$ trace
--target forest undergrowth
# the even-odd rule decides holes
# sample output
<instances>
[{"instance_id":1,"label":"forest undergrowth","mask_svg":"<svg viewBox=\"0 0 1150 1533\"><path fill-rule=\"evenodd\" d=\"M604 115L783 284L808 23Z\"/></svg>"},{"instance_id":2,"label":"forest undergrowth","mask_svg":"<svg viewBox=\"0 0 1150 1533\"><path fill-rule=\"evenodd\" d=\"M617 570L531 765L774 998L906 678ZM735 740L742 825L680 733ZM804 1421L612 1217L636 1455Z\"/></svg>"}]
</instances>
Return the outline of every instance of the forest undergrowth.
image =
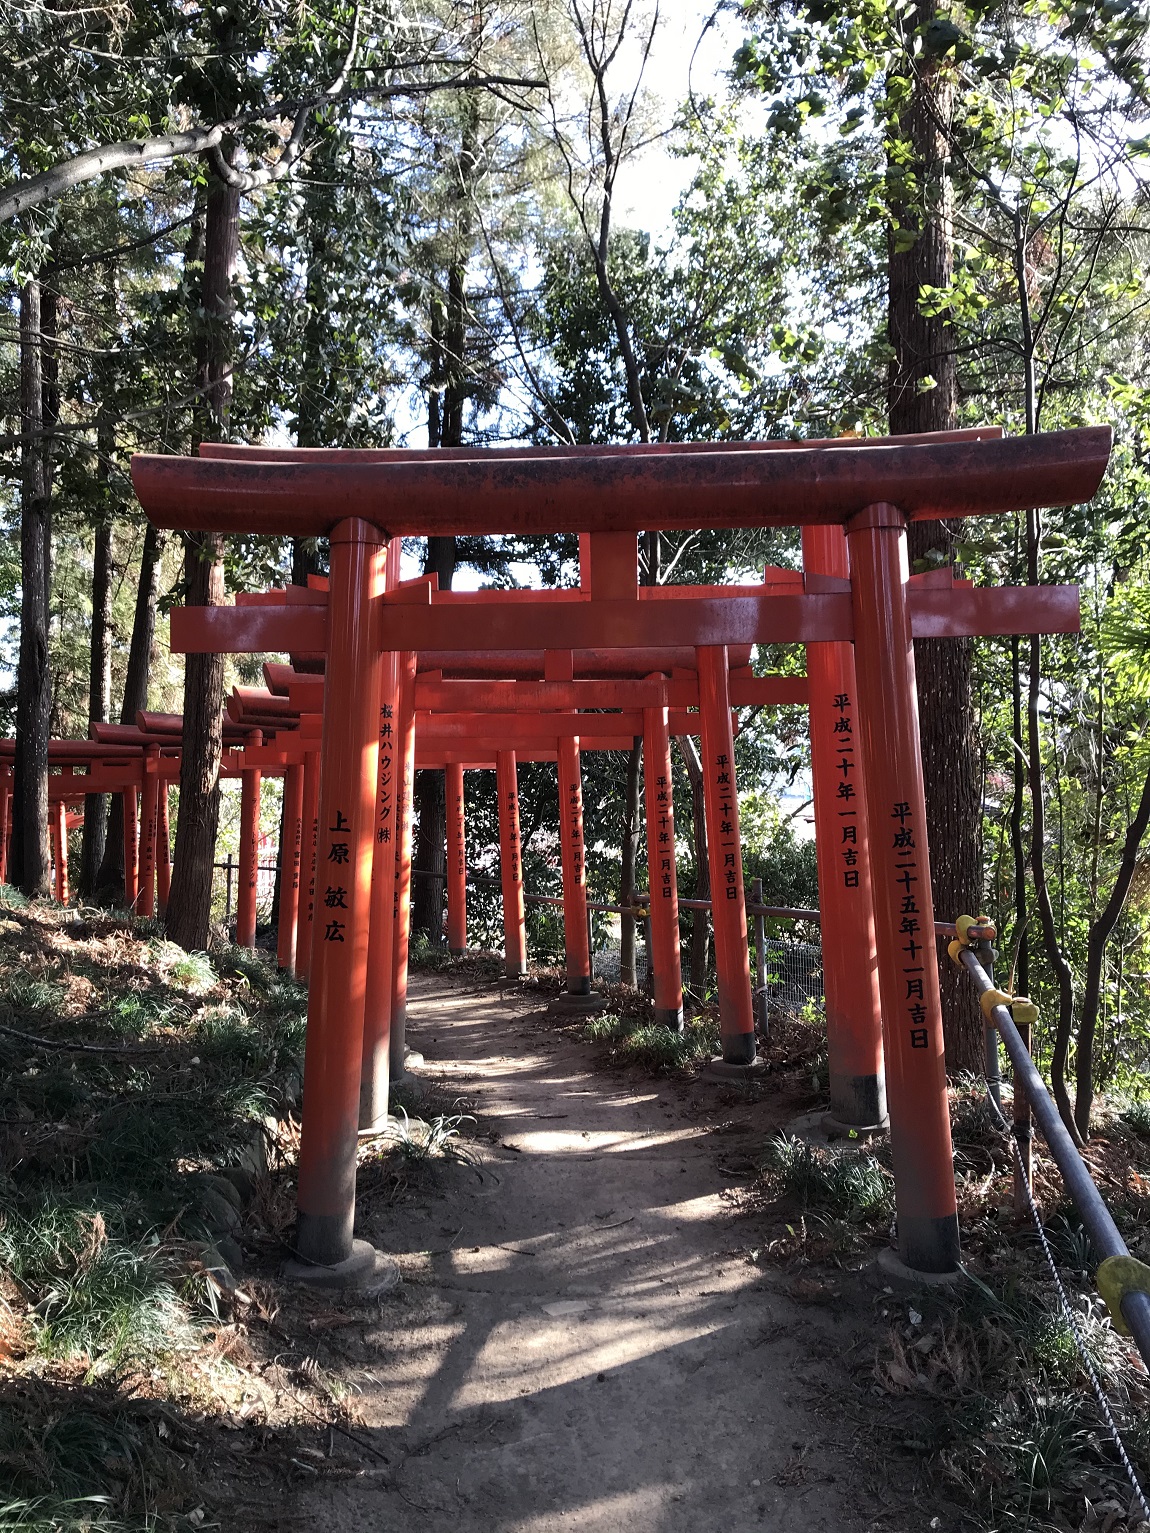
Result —
<instances>
[{"instance_id":1,"label":"forest undergrowth","mask_svg":"<svg viewBox=\"0 0 1150 1533\"><path fill-rule=\"evenodd\" d=\"M274 1283L291 1227L307 993L261 956L231 947L191 955L163 940L155 926L93 910L27 904L13 890L0 894L0 1531L184 1530L244 1524L235 1497L262 1485L357 1473L365 1455L360 1444L341 1454L354 1432L354 1406L323 1339L348 1319L321 1296ZM462 1123L408 1093L398 1134L364 1149L364 1187L376 1199L400 1199L454 1149Z\"/></svg>"},{"instance_id":2,"label":"forest undergrowth","mask_svg":"<svg viewBox=\"0 0 1150 1533\"><path fill-rule=\"evenodd\" d=\"M1011 1146L990 1118L983 1082L967 1079L950 1086L965 1277L956 1287L908 1292L883 1284L874 1305L875 1332L852 1355L859 1396L879 1415L873 1440L898 1459L927 1504L943 1499L971 1529L1119 1533L1143 1527L1137 1502L1103 1420L1074 1336L1061 1307L1033 1223L1015 1211ZM794 1292L812 1302L836 1302L847 1271L861 1271L892 1238L894 1186L886 1140L815 1145L784 1135L771 1140L741 1205L758 1230L755 1261L791 1273ZM1101 1379L1144 1487L1150 1479L1150 1380L1132 1343L1116 1333L1091 1281L1096 1258L1057 1171L1035 1138L1034 1193L1090 1360ZM1132 1252L1150 1259L1150 1116L1145 1102L1102 1108L1085 1156Z\"/></svg>"},{"instance_id":3,"label":"forest undergrowth","mask_svg":"<svg viewBox=\"0 0 1150 1533\"><path fill-rule=\"evenodd\" d=\"M30 904L4 889L0 906L0 1530L175 1530L234 1525L244 1496L270 1483L359 1474L372 1445L356 1431L356 1401L341 1378L336 1341L357 1307L275 1284L274 1273L290 1246L306 994L262 957L230 947L190 955L164 941L152 926L99 912ZM959 1081L951 1093L967 1282L923 1295L881 1290L848 1361L868 1431L901 1461L929 1504L944 1500L970 1528L1132 1533L1131 1497L1030 1225L1014 1213L1009 1147L990 1121L980 1082ZM752 1151L745 1190L734 1201L753 1263L782 1272L800 1300L828 1303L891 1237L893 1183L884 1142L815 1146L781 1135ZM1053 1167L1038 1150L1035 1191L1088 1347L1144 1476L1150 1476L1150 1384L1129 1343L1116 1335L1091 1287L1092 1252ZM427 1187L444 1161L469 1161L470 1103L441 1100L432 1087L395 1092L395 1128L363 1147L360 1186L365 1200L395 1203ZM1136 1102L1102 1108L1087 1157L1134 1254L1150 1257L1150 1107ZM713 1018L704 1008L670 1058L638 995L620 987L605 1018L564 1025L605 1066L690 1077L715 1044ZM815 1107L827 1093L825 1033L812 1019L775 1018L765 1049L769 1076L748 1090ZM479 982L494 979L491 961L478 957L450 967ZM560 986L556 975L535 983L541 999Z\"/></svg>"}]
</instances>

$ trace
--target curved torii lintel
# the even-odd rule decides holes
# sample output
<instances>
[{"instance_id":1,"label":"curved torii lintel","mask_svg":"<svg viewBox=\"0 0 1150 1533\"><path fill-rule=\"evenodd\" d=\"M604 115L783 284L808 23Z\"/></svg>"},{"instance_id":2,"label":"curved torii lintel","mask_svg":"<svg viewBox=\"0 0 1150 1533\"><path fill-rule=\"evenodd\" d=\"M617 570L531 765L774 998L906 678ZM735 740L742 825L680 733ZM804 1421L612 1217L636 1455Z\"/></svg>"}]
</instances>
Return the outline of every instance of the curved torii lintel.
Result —
<instances>
[{"instance_id":1,"label":"curved torii lintel","mask_svg":"<svg viewBox=\"0 0 1150 1533\"><path fill-rule=\"evenodd\" d=\"M139 454L132 459L133 486L148 517L158 526L175 529L305 536L321 535L346 518L362 518L397 536L497 533L553 533L842 523L869 505L891 503L913 520L987 514L1087 501L1095 494L1107 465L1112 437L1109 427L1090 427L1015 438L872 443L767 451L747 446L695 453L604 451L578 456L538 448L509 457L479 450L468 457L403 457L378 461L185 457Z\"/></svg>"}]
</instances>

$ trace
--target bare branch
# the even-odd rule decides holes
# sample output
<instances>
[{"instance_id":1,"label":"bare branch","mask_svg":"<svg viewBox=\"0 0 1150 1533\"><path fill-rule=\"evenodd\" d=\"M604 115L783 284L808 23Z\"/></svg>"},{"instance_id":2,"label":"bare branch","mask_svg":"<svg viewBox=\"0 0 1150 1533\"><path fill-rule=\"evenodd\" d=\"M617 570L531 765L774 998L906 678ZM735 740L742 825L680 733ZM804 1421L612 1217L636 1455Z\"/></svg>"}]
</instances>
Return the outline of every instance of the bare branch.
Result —
<instances>
[{"instance_id":1,"label":"bare branch","mask_svg":"<svg viewBox=\"0 0 1150 1533\"><path fill-rule=\"evenodd\" d=\"M304 100L273 103L266 110L249 113L208 127L199 127L150 139L129 140L89 149L49 170L17 182L0 195L0 223L7 222L34 207L55 200L76 187L114 170L136 167L217 151L226 135L249 123L278 121L289 115L293 117L293 139L298 126L301 135L313 109L340 101L367 101L419 96L445 90L488 89L492 87L544 88L546 81L516 77L458 74L442 79L389 86L343 87L333 95L326 91ZM303 146L292 150L292 137L270 172L250 172L253 186L281 179L298 160ZM290 160L282 174L276 174L279 163L290 153Z\"/></svg>"}]
</instances>

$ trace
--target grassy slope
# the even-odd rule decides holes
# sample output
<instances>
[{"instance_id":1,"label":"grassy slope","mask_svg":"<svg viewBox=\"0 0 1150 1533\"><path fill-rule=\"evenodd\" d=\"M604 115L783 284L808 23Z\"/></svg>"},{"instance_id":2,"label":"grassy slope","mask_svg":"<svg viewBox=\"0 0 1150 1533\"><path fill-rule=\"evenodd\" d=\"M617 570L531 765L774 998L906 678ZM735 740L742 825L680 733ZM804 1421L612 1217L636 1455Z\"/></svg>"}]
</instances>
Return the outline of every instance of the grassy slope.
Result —
<instances>
[{"instance_id":1,"label":"grassy slope","mask_svg":"<svg viewBox=\"0 0 1150 1533\"><path fill-rule=\"evenodd\" d=\"M247 1334L275 1313L256 1278L237 1293L220 1251L235 1265L273 1258L291 1211L292 1103L298 1095L305 1005L304 992L246 954L186 955L142 925L87 911L81 918L50 906L27 907L7 889L0 896L0 1276L0 1528L199 1526L205 1515L196 1470L201 1448L196 1425L235 1418L288 1421L315 1408L264 1388Z\"/></svg>"}]
</instances>

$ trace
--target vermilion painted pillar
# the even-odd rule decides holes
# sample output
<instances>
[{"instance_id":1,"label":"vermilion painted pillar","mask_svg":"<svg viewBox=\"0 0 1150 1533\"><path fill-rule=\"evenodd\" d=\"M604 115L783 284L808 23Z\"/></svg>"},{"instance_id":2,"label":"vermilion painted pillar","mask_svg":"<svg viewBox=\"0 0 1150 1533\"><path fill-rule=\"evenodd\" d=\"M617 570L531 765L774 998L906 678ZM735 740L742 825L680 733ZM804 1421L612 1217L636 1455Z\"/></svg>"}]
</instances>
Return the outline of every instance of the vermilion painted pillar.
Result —
<instances>
[{"instance_id":1,"label":"vermilion painted pillar","mask_svg":"<svg viewBox=\"0 0 1150 1533\"><path fill-rule=\"evenodd\" d=\"M53 851L55 867L55 897L58 903L67 905L69 898L68 841L67 824L67 805L62 801L53 806Z\"/></svg>"},{"instance_id":2,"label":"vermilion painted pillar","mask_svg":"<svg viewBox=\"0 0 1150 1533\"><path fill-rule=\"evenodd\" d=\"M306 983L310 975L311 965L318 829L319 757L317 752L307 750L304 754L303 778L301 881L298 914L296 952L296 972Z\"/></svg>"},{"instance_id":3,"label":"vermilion painted pillar","mask_svg":"<svg viewBox=\"0 0 1150 1533\"><path fill-rule=\"evenodd\" d=\"M578 737L560 737L557 744L557 758L565 949L568 995L590 996L592 988L591 960L588 941L587 898L580 749Z\"/></svg>"},{"instance_id":4,"label":"vermilion painted pillar","mask_svg":"<svg viewBox=\"0 0 1150 1533\"><path fill-rule=\"evenodd\" d=\"M138 863L139 843L138 820L138 795L135 786L123 789L124 883L125 905L130 911L135 912L138 896Z\"/></svg>"},{"instance_id":5,"label":"vermilion painted pillar","mask_svg":"<svg viewBox=\"0 0 1150 1533\"><path fill-rule=\"evenodd\" d=\"M872 1127L886 1122L886 1104L882 1032L868 835L858 714L854 651L851 644L822 642L806 646L813 793L832 1118L853 1128ZM803 563L806 575L848 577L847 539L841 526L810 526L802 530Z\"/></svg>"},{"instance_id":6,"label":"vermilion painted pillar","mask_svg":"<svg viewBox=\"0 0 1150 1533\"><path fill-rule=\"evenodd\" d=\"M653 998L655 1021L679 1030L683 1028L683 1007L671 759L667 708L645 708L643 749L650 913L650 941L653 972Z\"/></svg>"},{"instance_id":7,"label":"vermilion painted pillar","mask_svg":"<svg viewBox=\"0 0 1150 1533\"><path fill-rule=\"evenodd\" d=\"M866 794L893 1168L895 1177L899 1255L908 1266L926 1272L954 1271L960 1257L935 937L912 638L906 595L908 572L904 516L895 506L881 504L868 507L848 523L860 733Z\"/></svg>"},{"instance_id":8,"label":"vermilion painted pillar","mask_svg":"<svg viewBox=\"0 0 1150 1533\"><path fill-rule=\"evenodd\" d=\"M462 763L448 763L446 769L447 870L447 923L449 952L454 956L461 956L467 948L466 842L464 804L464 776Z\"/></svg>"},{"instance_id":9,"label":"vermilion painted pillar","mask_svg":"<svg viewBox=\"0 0 1150 1533\"><path fill-rule=\"evenodd\" d=\"M374 811L375 818L367 999L365 1008L360 1095L360 1129L377 1131L386 1125L389 1104L391 1037L395 982L395 955L398 802L397 789L404 768L404 741L401 736L400 653L387 651L381 658L381 687L378 709L379 752ZM389 543L386 588L390 592L398 583L401 553L400 539Z\"/></svg>"},{"instance_id":10,"label":"vermilion painted pillar","mask_svg":"<svg viewBox=\"0 0 1150 1533\"><path fill-rule=\"evenodd\" d=\"M352 1258L361 1056L366 982L378 742L380 658L373 641L384 583L385 551L382 533L359 519L340 522L331 533L326 696L322 732L322 772L319 799L315 923L305 1060L306 1089L299 1160L296 1250L304 1262L331 1266Z\"/></svg>"},{"instance_id":11,"label":"vermilion painted pillar","mask_svg":"<svg viewBox=\"0 0 1150 1533\"><path fill-rule=\"evenodd\" d=\"M523 893L516 755L514 751L498 751L497 756L497 788L499 804L500 862L505 939L505 971L509 977L519 977L527 973L525 914Z\"/></svg>"},{"instance_id":12,"label":"vermilion painted pillar","mask_svg":"<svg viewBox=\"0 0 1150 1533\"><path fill-rule=\"evenodd\" d=\"M406 1016L409 952L413 798L415 762L415 712L414 708L416 659L414 652L402 652L399 661L398 717L399 721L400 771L396 786L397 802L395 877L393 908L392 1000L389 1047L389 1066L392 1080L401 1080L405 1071L406 1039Z\"/></svg>"},{"instance_id":13,"label":"vermilion painted pillar","mask_svg":"<svg viewBox=\"0 0 1150 1533\"><path fill-rule=\"evenodd\" d=\"M158 787L158 821L156 871L158 912L162 917L166 911L170 892L171 874L171 852L169 810L169 786L166 778L160 780Z\"/></svg>"},{"instance_id":14,"label":"vermilion painted pillar","mask_svg":"<svg viewBox=\"0 0 1150 1533\"><path fill-rule=\"evenodd\" d=\"M7 879L7 871L9 836L9 819L12 801L12 773L9 767L0 767L0 883L5 883Z\"/></svg>"},{"instance_id":15,"label":"vermilion painted pillar","mask_svg":"<svg viewBox=\"0 0 1150 1533\"><path fill-rule=\"evenodd\" d=\"M159 761L159 748L153 744L145 747L140 809L140 844L138 884L136 906L139 915L150 919L155 913L156 869L158 833L159 793L158 769Z\"/></svg>"},{"instance_id":16,"label":"vermilion painted pillar","mask_svg":"<svg viewBox=\"0 0 1150 1533\"><path fill-rule=\"evenodd\" d=\"M277 966L289 974L295 972L303 839L303 765L299 763L286 765L284 783L282 844L285 861L280 873L280 896L277 937Z\"/></svg>"},{"instance_id":17,"label":"vermilion painted pillar","mask_svg":"<svg viewBox=\"0 0 1150 1533\"><path fill-rule=\"evenodd\" d=\"M58 845L59 827L56 806L50 804L48 820L49 851L53 872L53 897L59 902L59 854Z\"/></svg>"},{"instance_id":18,"label":"vermilion painted pillar","mask_svg":"<svg viewBox=\"0 0 1150 1533\"><path fill-rule=\"evenodd\" d=\"M255 947L257 902L259 834L262 774L259 768L245 767L241 770L241 813L236 938L237 945L251 949ZM245 746L261 746L263 732L255 729L245 737Z\"/></svg>"},{"instance_id":19,"label":"vermilion painted pillar","mask_svg":"<svg viewBox=\"0 0 1150 1533\"><path fill-rule=\"evenodd\" d=\"M700 694L701 737L713 922L723 1060L729 1064L753 1064L756 1054L733 738L730 706L728 660L726 646L706 646L697 648Z\"/></svg>"}]
</instances>

